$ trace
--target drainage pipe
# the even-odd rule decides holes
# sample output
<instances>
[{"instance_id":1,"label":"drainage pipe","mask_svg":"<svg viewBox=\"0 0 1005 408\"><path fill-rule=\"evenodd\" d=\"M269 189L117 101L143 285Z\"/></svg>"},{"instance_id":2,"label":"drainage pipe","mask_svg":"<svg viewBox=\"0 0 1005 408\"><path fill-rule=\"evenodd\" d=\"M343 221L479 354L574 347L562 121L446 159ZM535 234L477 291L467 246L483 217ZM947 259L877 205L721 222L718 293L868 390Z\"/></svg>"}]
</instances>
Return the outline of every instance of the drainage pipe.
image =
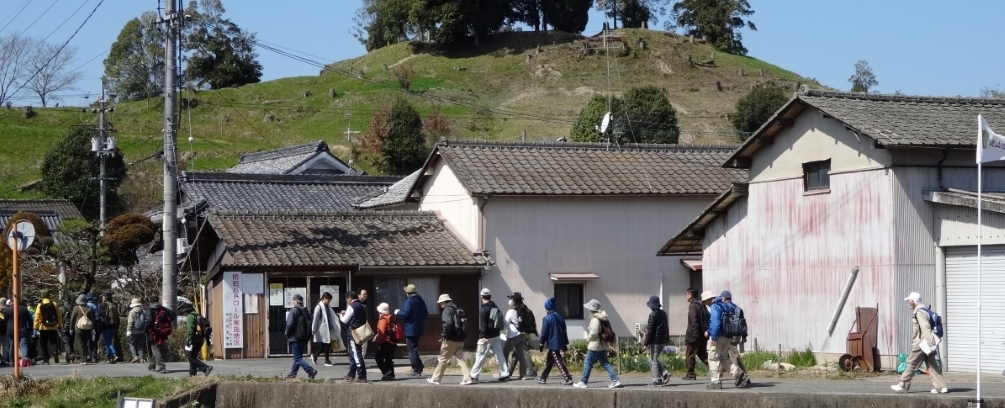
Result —
<instances>
[{"instance_id":1,"label":"drainage pipe","mask_svg":"<svg viewBox=\"0 0 1005 408\"><path fill-rule=\"evenodd\" d=\"M848 279L841 298L831 320L828 330L828 335L831 336L834 330L845 304L859 272L859 268L857 265L852 271Z\"/></svg>"}]
</instances>

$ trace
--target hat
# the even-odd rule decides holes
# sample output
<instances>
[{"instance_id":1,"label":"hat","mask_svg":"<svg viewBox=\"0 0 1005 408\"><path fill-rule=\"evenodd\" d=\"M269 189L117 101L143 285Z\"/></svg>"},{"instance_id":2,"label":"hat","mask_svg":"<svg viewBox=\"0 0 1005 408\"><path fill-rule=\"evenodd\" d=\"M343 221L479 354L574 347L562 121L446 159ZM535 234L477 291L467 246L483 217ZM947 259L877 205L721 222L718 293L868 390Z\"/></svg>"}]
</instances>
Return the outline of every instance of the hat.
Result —
<instances>
[{"instance_id":1,"label":"hat","mask_svg":"<svg viewBox=\"0 0 1005 408\"><path fill-rule=\"evenodd\" d=\"M416 286L413 284L408 284L404 287L404 291L407 293L416 293L417 291Z\"/></svg>"},{"instance_id":2,"label":"hat","mask_svg":"<svg viewBox=\"0 0 1005 408\"><path fill-rule=\"evenodd\" d=\"M511 295L510 295L506 297L513 300L516 302L523 302L523 298L521 293L519 292L515 292Z\"/></svg>"},{"instance_id":3,"label":"hat","mask_svg":"<svg viewBox=\"0 0 1005 408\"><path fill-rule=\"evenodd\" d=\"M481 296L491 296L491 293L489 289L487 288L483 288L480 293Z\"/></svg>"},{"instance_id":4,"label":"hat","mask_svg":"<svg viewBox=\"0 0 1005 408\"><path fill-rule=\"evenodd\" d=\"M389 305L386 303L381 303L381 304L377 306L377 311L381 314L389 314Z\"/></svg>"},{"instance_id":5,"label":"hat","mask_svg":"<svg viewBox=\"0 0 1005 408\"><path fill-rule=\"evenodd\" d=\"M82 306L86 306L86 295L80 294L76 299L76 304Z\"/></svg>"},{"instance_id":6,"label":"hat","mask_svg":"<svg viewBox=\"0 0 1005 408\"><path fill-rule=\"evenodd\" d=\"M651 309L658 309L661 307L660 300L658 296L651 296L648 301L647 303L647 307Z\"/></svg>"},{"instance_id":7,"label":"hat","mask_svg":"<svg viewBox=\"0 0 1005 408\"><path fill-rule=\"evenodd\" d=\"M43 298L48 298L49 296L49 291L46 289L42 289L40 292L40 296Z\"/></svg>"},{"instance_id":8,"label":"hat","mask_svg":"<svg viewBox=\"0 0 1005 408\"><path fill-rule=\"evenodd\" d=\"M585 304L584 303L584 308L592 312L596 312L600 310L601 307L600 302L595 299L591 299L590 301Z\"/></svg>"},{"instance_id":9,"label":"hat","mask_svg":"<svg viewBox=\"0 0 1005 408\"><path fill-rule=\"evenodd\" d=\"M551 310L555 310L555 298L548 298L544 303L544 305L545 309L551 311Z\"/></svg>"},{"instance_id":10,"label":"hat","mask_svg":"<svg viewBox=\"0 0 1005 408\"><path fill-rule=\"evenodd\" d=\"M727 290L725 290L720 293L719 297L725 299L729 298L730 300L732 297L731 292Z\"/></svg>"},{"instance_id":11,"label":"hat","mask_svg":"<svg viewBox=\"0 0 1005 408\"><path fill-rule=\"evenodd\" d=\"M451 302L452 300L448 294L441 294L438 299L437 303L440 303Z\"/></svg>"},{"instance_id":12,"label":"hat","mask_svg":"<svg viewBox=\"0 0 1005 408\"><path fill-rule=\"evenodd\" d=\"M716 298L715 297L715 295L710 291L704 291L700 296L702 301L703 301Z\"/></svg>"},{"instance_id":13,"label":"hat","mask_svg":"<svg viewBox=\"0 0 1005 408\"><path fill-rule=\"evenodd\" d=\"M912 292L903 300L907 301L908 300L912 300L916 302L917 303L921 303L922 299L921 295L917 292Z\"/></svg>"},{"instance_id":14,"label":"hat","mask_svg":"<svg viewBox=\"0 0 1005 408\"><path fill-rule=\"evenodd\" d=\"M142 303L139 298L133 298L130 303L129 306L131 308L138 307L142 306Z\"/></svg>"},{"instance_id":15,"label":"hat","mask_svg":"<svg viewBox=\"0 0 1005 408\"><path fill-rule=\"evenodd\" d=\"M190 303L185 302L187 303L182 303L177 306L177 309L179 313L183 314L187 314L195 310L193 305Z\"/></svg>"},{"instance_id":16,"label":"hat","mask_svg":"<svg viewBox=\"0 0 1005 408\"><path fill-rule=\"evenodd\" d=\"M100 296L103 297L111 298L112 296L112 292L108 290L106 290L101 292Z\"/></svg>"},{"instance_id":17,"label":"hat","mask_svg":"<svg viewBox=\"0 0 1005 408\"><path fill-rule=\"evenodd\" d=\"M299 294L294 294L292 298L295 302L296 301L303 303L304 300L302 295L298 293Z\"/></svg>"}]
</instances>

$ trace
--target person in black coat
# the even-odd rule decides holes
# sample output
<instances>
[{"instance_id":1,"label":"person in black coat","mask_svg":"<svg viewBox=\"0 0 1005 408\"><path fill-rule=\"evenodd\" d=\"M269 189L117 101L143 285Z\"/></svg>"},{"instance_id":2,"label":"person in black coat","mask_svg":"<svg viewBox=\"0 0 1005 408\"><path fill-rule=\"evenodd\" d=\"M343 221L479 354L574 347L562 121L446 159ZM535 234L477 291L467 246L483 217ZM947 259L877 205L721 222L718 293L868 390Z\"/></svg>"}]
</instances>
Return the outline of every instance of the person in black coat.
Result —
<instances>
[{"instance_id":1,"label":"person in black coat","mask_svg":"<svg viewBox=\"0 0 1005 408\"><path fill-rule=\"evenodd\" d=\"M695 289L689 287L684 298L689 302L688 311L688 322L685 334L685 341L686 349L685 353L686 373L683 377L684 380L696 380L695 370L696 360L700 359L707 367L708 363L708 353L707 349L708 329L710 314L707 307L715 297L712 293L707 291L700 296Z\"/></svg>"},{"instance_id":2,"label":"person in black coat","mask_svg":"<svg viewBox=\"0 0 1005 408\"><path fill-rule=\"evenodd\" d=\"M661 386L668 382L670 374L664 367L658 358L662 352L669 340L668 319L667 313L661 309L660 300L658 296L651 296L646 305L653 311L649 314L647 328L643 345L649 348L651 363L651 371L653 378L651 386Z\"/></svg>"}]
</instances>

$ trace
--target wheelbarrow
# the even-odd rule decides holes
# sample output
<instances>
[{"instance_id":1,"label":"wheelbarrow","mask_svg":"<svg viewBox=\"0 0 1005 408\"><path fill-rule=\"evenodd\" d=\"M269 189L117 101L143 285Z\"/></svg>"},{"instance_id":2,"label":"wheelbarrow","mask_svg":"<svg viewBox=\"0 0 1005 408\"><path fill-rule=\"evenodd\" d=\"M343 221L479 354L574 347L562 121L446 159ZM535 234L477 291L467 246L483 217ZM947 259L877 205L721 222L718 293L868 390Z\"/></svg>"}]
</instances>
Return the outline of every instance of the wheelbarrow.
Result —
<instances>
[{"instance_id":1,"label":"wheelbarrow","mask_svg":"<svg viewBox=\"0 0 1005 408\"><path fill-rule=\"evenodd\" d=\"M844 372L857 371L865 371L872 372L878 370L878 365L876 361L877 325L878 308L870 308L856 307L856 319L853 325L853 331L850 331L847 337L847 353L842 355L838 361L838 365Z\"/></svg>"}]
</instances>

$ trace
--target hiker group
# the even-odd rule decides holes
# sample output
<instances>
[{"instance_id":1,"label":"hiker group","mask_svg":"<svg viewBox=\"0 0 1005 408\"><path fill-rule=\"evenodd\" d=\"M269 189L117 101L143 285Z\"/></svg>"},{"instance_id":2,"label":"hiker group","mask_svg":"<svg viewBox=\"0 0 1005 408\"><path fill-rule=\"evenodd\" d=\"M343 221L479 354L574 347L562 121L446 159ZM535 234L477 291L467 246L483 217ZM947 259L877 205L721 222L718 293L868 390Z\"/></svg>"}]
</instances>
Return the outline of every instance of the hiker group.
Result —
<instances>
[{"instance_id":1,"label":"hiker group","mask_svg":"<svg viewBox=\"0 0 1005 408\"><path fill-rule=\"evenodd\" d=\"M60 363L60 355L64 364L90 365L98 363L100 356L108 365L123 362L126 350L121 344L120 329L124 328L131 363L148 362L148 370L166 373L165 358L168 354L167 341L177 323L178 315L161 305L157 296L151 296L145 304L138 298L131 299L126 317L126 325L122 325L120 310L110 291L105 291L96 297L93 293L79 294L73 304L65 300L59 305L51 298L48 290L40 290L40 298L30 308L22 303L15 311L11 300L0 298L3 308L0 320L0 366L18 365L22 367ZM211 330L208 320L197 312L191 303L183 302L178 307L178 313L186 320L186 351L189 355L190 376L200 372L208 375L212 368L197 358L203 344L209 341ZM18 338L14 339L14 313L18 313ZM18 360L14 359L14 346L18 351ZM98 347L99 339L103 344L103 354Z\"/></svg>"}]
</instances>

